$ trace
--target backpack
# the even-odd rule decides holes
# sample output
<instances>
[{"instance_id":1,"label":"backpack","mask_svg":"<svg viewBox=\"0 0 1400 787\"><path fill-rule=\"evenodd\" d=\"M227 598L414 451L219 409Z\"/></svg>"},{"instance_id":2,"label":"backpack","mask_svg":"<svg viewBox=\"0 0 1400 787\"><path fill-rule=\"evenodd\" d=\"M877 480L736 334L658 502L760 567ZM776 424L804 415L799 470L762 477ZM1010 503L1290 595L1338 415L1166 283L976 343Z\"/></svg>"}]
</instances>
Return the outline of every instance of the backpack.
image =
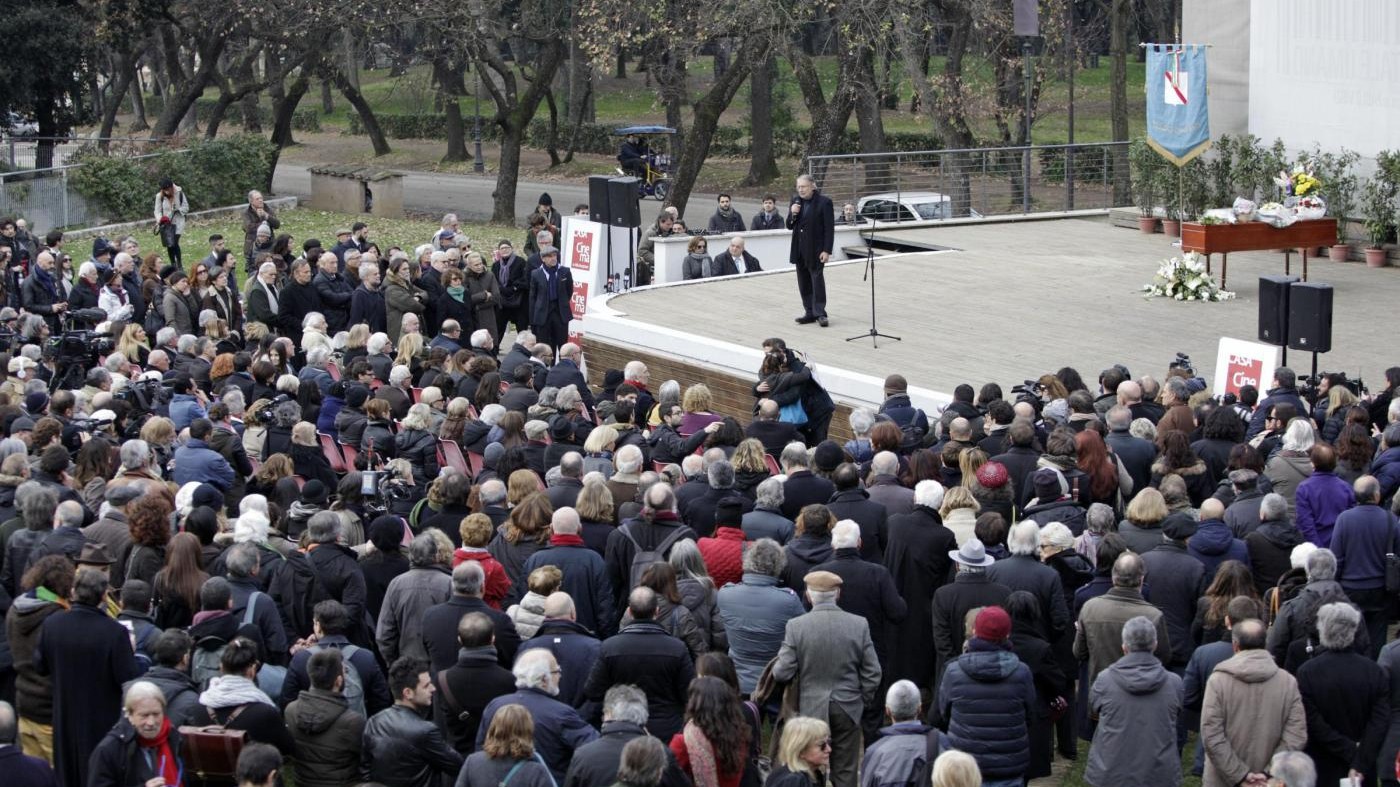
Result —
<instances>
[{"instance_id":1,"label":"backpack","mask_svg":"<svg viewBox=\"0 0 1400 787\"><path fill-rule=\"evenodd\" d=\"M632 543L636 550L630 567L630 582L629 589L637 587L645 570L654 563L666 561L666 552L681 538L681 528L677 527L652 549L644 549L631 532L630 524L619 527L619 531Z\"/></svg>"},{"instance_id":2,"label":"backpack","mask_svg":"<svg viewBox=\"0 0 1400 787\"><path fill-rule=\"evenodd\" d=\"M338 648L342 656L344 671L344 682L342 693L350 709L363 717L368 718L366 710L364 685L363 680L351 659L361 649L351 643ZM314 653L320 652L330 647L318 644L309 649Z\"/></svg>"},{"instance_id":3,"label":"backpack","mask_svg":"<svg viewBox=\"0 0 1400 787\"><path fill-rule=\"evenodd\" d=\"M313 611L316 604L330 598L305 554L296 551L283 556L283 561L279 569L270 581L267 592L276 603L288 635L294 634L296 638L307 638L313 631Z\"/></svg>"},{"instance_id":4,"label":"backpack","mask_svg":"<svg viewBox=\"0 0 1400 787\"><path fill-rule=\"evenodd\" d=\"M207 689L212 678L219 676L221 657L228 643L226 639L209 634L195 642L191 662L191 678L199 686L201 691ZM254 624L254 612L257 598L265 594L256 591L250 595L239 629Z\"/></svg>"},{"instance_id":5,"label":"backpack","mask_svg":"<svg viewBox=\"0 0 1400 787\"><path fill-rule=\"evenodd\" d=\"M1356 607L1338 586L1329 592L1318 594L1309 594L1305 604L1296 613L1295 619L1298 624L1295 628L1293 637L1289 644L1300 639L1307 639L1306 652L1311 656L1320 640L1317 628L1317 616L1322 606L1330 603L1341 602Z\"/></svg>"}]
</instances>

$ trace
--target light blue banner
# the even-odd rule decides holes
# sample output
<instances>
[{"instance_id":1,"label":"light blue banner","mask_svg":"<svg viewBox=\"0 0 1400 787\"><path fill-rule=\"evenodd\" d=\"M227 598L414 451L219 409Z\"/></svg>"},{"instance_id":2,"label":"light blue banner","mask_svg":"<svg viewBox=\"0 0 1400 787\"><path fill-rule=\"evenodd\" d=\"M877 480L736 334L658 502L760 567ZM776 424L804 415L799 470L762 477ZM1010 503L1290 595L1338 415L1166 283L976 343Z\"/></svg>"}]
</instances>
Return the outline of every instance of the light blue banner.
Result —
<instances>
[{"instance_id":1,"label":"light blue banner","mask_svg":"<svg viewBox=\"0 0 1400 787\"><path fill-rule=\"evenodd\" d=\"M1208 118L1206 49L1197 45L1147 44L1146 97L1147 140L1154 149L1178 166L1182 166L1208 149L1211 143Z\"/></svg>"}]
</instances>

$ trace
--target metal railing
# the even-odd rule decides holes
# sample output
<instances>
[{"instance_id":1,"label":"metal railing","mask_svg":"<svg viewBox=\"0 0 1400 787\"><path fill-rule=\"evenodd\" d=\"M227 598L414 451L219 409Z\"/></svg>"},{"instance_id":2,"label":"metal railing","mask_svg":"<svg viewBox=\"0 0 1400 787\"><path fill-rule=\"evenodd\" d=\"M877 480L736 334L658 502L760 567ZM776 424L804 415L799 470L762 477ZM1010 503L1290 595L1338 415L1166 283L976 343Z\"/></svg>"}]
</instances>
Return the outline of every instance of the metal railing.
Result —
<instances>
[{"instance_id":1,"label":"metal railing","mask_svg":"<svg viewBox=\"0 0 1400 787\"><path fill-rule=\"evenodd\" d=\"M89 202L74 188L70 175L84 165L76 163L42 169L31 169L0 173L0 215L26 219L31 230L42 233L52 229L100 225L110 222L114 217L103 214L99 207ZM138 160L160 154L151 152L131 156L114 147L109 155L121 155ZM152 184L150 193L154 195L156 186ZM183 153L187 151L177 149L169 152Z\"/></svg>"},{"instance_id":2,"label":"metal railing","mask_svg":"<svg viewBox=\"0 0 1400 787\"><path fill-rule=\"evenodd\" d=\"M863 216L881 221L908 221L1117 207L1130 202L1127 157L1128 143L1096 143L815 156L808 157L808 170L820 190L836 204L838 215L844 203L852 203Z\"/></svg>"},{"instance_id":3,"label":"metal railing","mask_svg":"<svg viewBox=\"0 0 1400 787\"><path fill-rule=\"evenodd\" d=\"M109 150L122 152L127 155L141 155L169 144L168 139L135 137L112 137L108 138L86 137L76 135L69 137L41 137L8 135L0 146L0 153L4 158L5 168L11 171L33 170L40 167L39 154L42 143L51 143L52 160L44 164L44 169L66 166L71 156L84 146L95 143L106 142Z\"/></svg>"}]
</instances>

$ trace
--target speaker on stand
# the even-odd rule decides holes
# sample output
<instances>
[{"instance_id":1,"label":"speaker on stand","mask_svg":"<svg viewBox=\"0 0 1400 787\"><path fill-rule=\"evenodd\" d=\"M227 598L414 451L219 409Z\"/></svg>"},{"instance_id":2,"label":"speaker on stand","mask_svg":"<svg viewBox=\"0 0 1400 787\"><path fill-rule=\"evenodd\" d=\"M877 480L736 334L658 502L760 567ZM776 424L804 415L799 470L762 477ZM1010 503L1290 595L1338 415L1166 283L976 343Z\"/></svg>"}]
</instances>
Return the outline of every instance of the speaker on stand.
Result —
<instances>
[{"instance_id":1,"label":"speaker on stand","mask_svg":"<svg viewBox=\"0 0 1400 787\"><path fill-rule=\"evenodd\" d=\"M628 266L624 272L622 290L630 289L634 282L638 282L635 256L638 239L636 235L641 223L638 186L639 182L636 177L613 177L607 181L609 212L608 223L613 227L628 228Z\"/></svg>"},{"instance_id":2,"label":"speaker on stand","mask_svg":"<svg viewBox=\"0 0 1400 787\"><path fill-rule=\"evenodd\" d=\"M1333 288L1328 283L1295 282L1289 287L1287 337L1287 347L1312 353L1312 376L1317 376L1317 355L1330 351L1333 313Z\"/></svg>"},{"instance_id":3,"label":"speaker on stand","mask_svg":"<svg viewBox=\"0 0 1400 787\"><path fill-rule=\"evenodd\" d=\"M611 232L606 228L609 223L610 211L609 191L608 182L612 176L604 175L590 175L588 181L589 205L589 220L603 225L606 238L606 252L607 265L605 290L609 292L614 291L613 280L613 256Z\"/></svg>"},{"instance_id":4,"label":"speaker on stand","mask_svg":"<svg viewBox=\"0 0 1400 787\"><path fill-rule=\"evenodd\" d=\"M1290 286L1299 281L1298 277L1272 275L1259 277L1258 340L1262 343L1283 347L1283 365L1287 365L1287 345Z\"/></svg>"}]
</instances>

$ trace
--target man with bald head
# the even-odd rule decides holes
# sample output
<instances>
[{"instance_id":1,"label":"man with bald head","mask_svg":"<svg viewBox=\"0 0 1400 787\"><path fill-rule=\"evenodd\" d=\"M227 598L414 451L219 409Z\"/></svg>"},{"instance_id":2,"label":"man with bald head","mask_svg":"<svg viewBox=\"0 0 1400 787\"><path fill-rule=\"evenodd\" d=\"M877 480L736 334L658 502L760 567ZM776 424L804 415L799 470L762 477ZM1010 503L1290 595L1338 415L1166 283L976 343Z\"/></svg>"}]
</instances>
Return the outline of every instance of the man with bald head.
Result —
<instances>
[{"instance_id":1,"label":"man with bald head","mask_svg":"<svg viewBox=\"0 0 1400 787\"><path fill-rule=\"evenodd\" d=\"M521 653L537 648L548 649L553 653L562 671L558 699L574 707L582 707L584 700L584 687L597 660L601 644L599 638L577 621L574 601L567 592L558 591L547 597L544 606L544 619L534 637L521 644Z\"/></svg>"},{"instance_id":2,"label":"man with bald head","mask_svg":"<svg viewBox=\"0 0 1400 787\"><path fill-rule=\"evenodd\" d=\"M59 783L49 763L42 758L23 754L18 741L18 719L15 710L8 702L0 701L0 771L6 774L6 784L15 787L56 787Z\"/></svg>"},{"instance_id":3,"label":"man with bald head","mask_svg":"<svg viewBox=\"0 0 1400 787\"><path fill-rule=\"evenodd\" d=\"M1151 480L1151 466L1156 457L1156 448L1151 442L1132 435L1130 429L1133 418L1130 408L1122 403L1109 408L1105 416L1106 423L1109 431L1105 438L1106 444L1122 462L1132 479L1134 493L1148 486ZM1136 386L1136 383L1125 382L1120 385L1120 391L1127 385Z\"/></svg>"},{"instance_id":4,"label":"man with bald head","mask_svg":"<svg viewBox=\"0 0 1400 787\"><path fill-rule=\"evenodd\" d=\"M1214 577L1218 566L1226 560L1237 560L1249 566L1247 546L1243 540L1236 538L1224 518L1225 506L1214 497L1205 499L1199 510L1199 520L1196 532L1188 541L1188 552L1204 565L1206 577Z\"/></svg>"},{"instance_id":5,"label":"man with bald head","mask_svg":"<svg viewBox=\"0 0 1400 787\"><path fill-rule=\"evenodd\" d=\"M452 597L447 601L429 608L422 616L422 637L434 674L450 667L457 662L458 648L458 626L463 616L469 613L481 613L490 619L495 629L494 644L500 666L507 667L513 663L521 640L510 616L487 605L483 599L485 580L485 573L478 561L468 560L456 566L452 573Z\"/></svg>"},{"instance_id":6,"label":"man with bald head","mask_svg":"<svg viewBox=\"0 0 1400 787\"><path fill-rule=\"evenodd\" d=\"M795 424L779 421L780 408L776 401L769 399L761 399L755 418L745 430L745 436L759 440L763 445L766 454L777 458L789 443L802 439Z\"/></svg>"},{"instance_id":7,"label":"man with bald head","mask_svg":"<svg viewBox=\"0 0 1400 787\"><path fill-rule=\"evenodd\" d=\"M1111 570L1112 586L1104 595L1091 599L1081 608L1072 650L1077 659L1088 664L1087 681L1090 686L1101 672L1121 657L1122 630L1125 623L1134 617L1145 616L1157 629L1156 655L1163 665L1171 664L1171 646L1164 613L1143 598L1141 591L1146 569L1140 556L1126 551L1114 563Z\"/></svg>"},{"instance_id":8,"label":"man with bald head","mask_svg":"<svg viewBox=\"0 0 1400 787\"><path fill-rule=\"evenodd\" d=\"M21 302L25 311L41 315L54 333L61 331L61 317L68 308L68 303L58 282L54 256L45 250L38 255L31 270L31 274L21 287Z\"/></svg>"},{"instance_id":9,"label":"man with bald head","mask_svg":"<svg viewBox=\"0 0 1400 787\"><path fill-rule=\"evenodd\" d=\"M1201 738L1207 748L1203 785L1265 785L1270 759L1277 750L1301 750L1308 740L1308 726L1301 696L1295 678L1277 665L1266 650L1266 625L1256 618L1237 621L1230 631L1235 655L1217 665L1206 685L1201 714Z\"/></svg>"},{"instance_id":10,"label":"man with bald head","mask_svg":"<svg viewBox=\"0 0 1400 787\"><path fill-rule=\"evenodd\" d=\"M613 592L605 563L601 555L586 545L580 534L582 524L578 513L573 507L562 507L554 511L551 523L550 546L532 554L525 563L523 574L528 576L535 570L544 566L555 566L562 572L563 578L559 589L568 594L576 608L576 620L587 629L606 637L614 629Z\"/></svg>"},{"instance_id":11,"label":"man with bald head","mask_svg":"<svg viewBox=\"0 0 1400 787\"><path fill-rule=\"evenodd\" d=\"M339 260L333 252L323 252L316 262L318 268L311 282L320 300L322 313L325 317L328 324L328 335L332 335L349 327L349 315L351 302L354 294L354 288L341 272Z\"/></svg>"},{"instance_id":12,"label":"man with bald head","mask_svg":"<svg viewBox=\"0 0 1400 787\"><path fill-rule=\"evenodd\" d=\"M499 664L494 644L496 629L491 618L479 612L471 612L461 616L456 627L457 642L460 648L454 665L437 673L434 682L438 689L434 712L437 721L445 730L449 745L464 755L472 753L483 710L491 701L514 691L515 679L513 673Z\"/></svg>"},{"instance_id":13,"label":"man with bald head","mask_svg":"<svg viewBox=\"0 0 1400 787\"><path fill-rule=\"evenodd\" d=\"M618 633L604 641L584 689L585 696L595 708L600 708L609 688L622 683L634 685L644 692L648 700L649 712L648 731L659 739L668 740L684 727L684 711L694 670L692 659L686 645L667 631L656 619L659 601L655 591L639 585L627 596L631 620ZM601 722L600 713L589 722Z\"/></svg>"}]
</instances>

